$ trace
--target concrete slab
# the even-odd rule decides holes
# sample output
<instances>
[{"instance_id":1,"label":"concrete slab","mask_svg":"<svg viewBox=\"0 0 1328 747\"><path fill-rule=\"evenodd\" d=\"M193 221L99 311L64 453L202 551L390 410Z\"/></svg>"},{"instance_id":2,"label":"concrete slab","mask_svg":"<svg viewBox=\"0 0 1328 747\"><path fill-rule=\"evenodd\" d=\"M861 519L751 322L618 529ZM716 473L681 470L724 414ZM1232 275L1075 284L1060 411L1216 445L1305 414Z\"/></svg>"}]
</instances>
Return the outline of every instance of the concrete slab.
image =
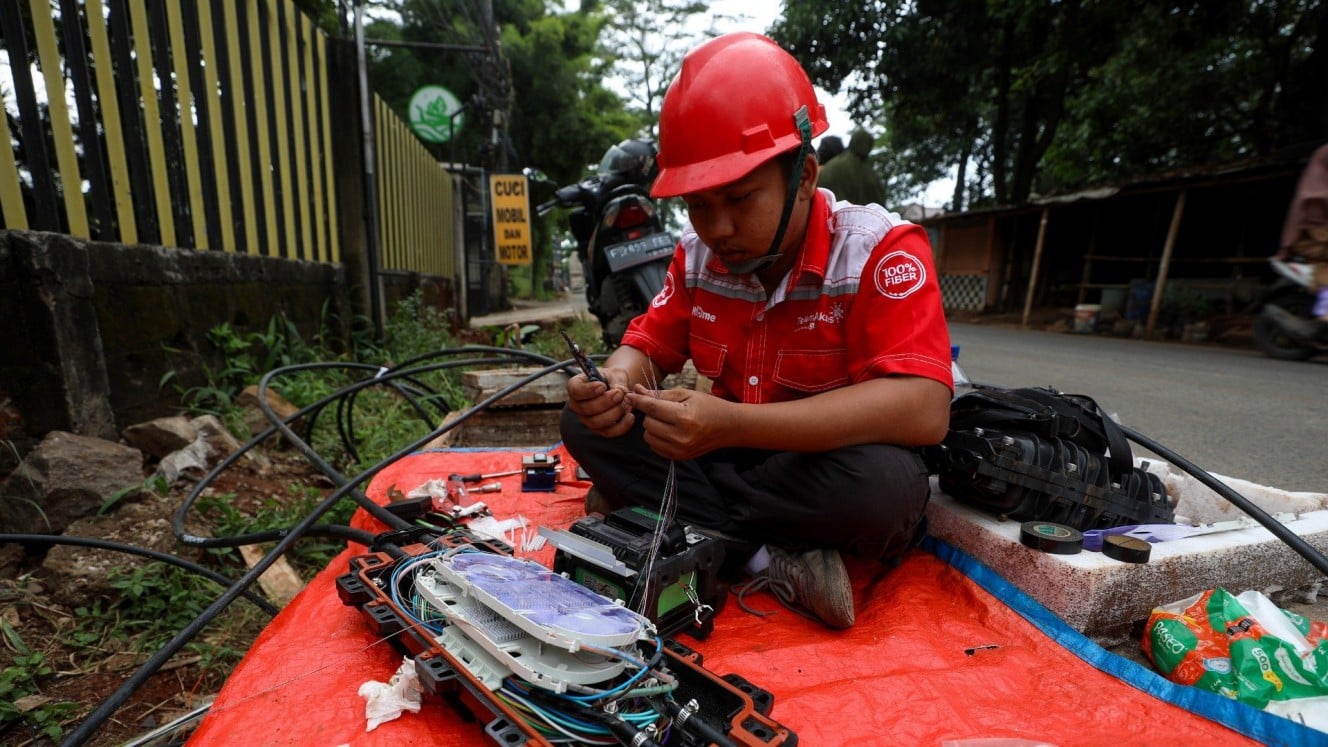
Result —
<instances>
[{"instance_id":1,"label":"concrete slab","mask_svg":"<svg viewBox=\"0 0 1328 747\"><path fill-rule=\"evenodd\" d=\"M1023 545L1019 539L1021 523L985 513L962 504L940 491L933 477L933 497L928 510L929 532L983 562L1078 630L1107 646L1129 637L1134 622L1146 620L1153 608L1221 585L1234 593L1252 589L1271 595L1278 591L1311 587L1325 580L1321 572L1262 526L1185 538L1152 545L1150 561L1144 564L1123 563L1087 550L1075 555L1048 554ZM1303 511L1283 523L1319 550L1328 552L1328 510ZM1252 499L1268 512L1277 514L1280 508L1275 501ZM1289 494L1295 499L1303 499L1307 494ZM1323 505L1323 499L1307 505ZM1187 506L1183 500L1177 513Z\"/></svg>"},{"instance_id":2,"label":"concrete slab","mask_svg":"<svg viewBox=\"0 0 1328 747\"><path fill-rule=\"evenodd\" d=\"M518 366L498 369L466 370L461 373L462 394L470 401L476 403L486 400L506 388L519 384L522 380L538 373L542 367L536 366ZM526 406L552 408L560 410L567 400L566 384L567 378L559 373L553 373L527 383L493 403L489 406L497 409Z\"/></svg>"},{"instance_id":3,"label":"concrete slab","mask_svg":"<svg viewBox=\"0 0 1328 747\"><path fill-rule=\"evenodd\" d=\"M511 308L486 315L473 317L468 320L468 326L473 329L498 326L505 326L515 323L550 323L564 319L571 320L582 316L590 317L584 292L570 292L546 301L530 299L509 299Z\"/></svg>"}]
</instances>

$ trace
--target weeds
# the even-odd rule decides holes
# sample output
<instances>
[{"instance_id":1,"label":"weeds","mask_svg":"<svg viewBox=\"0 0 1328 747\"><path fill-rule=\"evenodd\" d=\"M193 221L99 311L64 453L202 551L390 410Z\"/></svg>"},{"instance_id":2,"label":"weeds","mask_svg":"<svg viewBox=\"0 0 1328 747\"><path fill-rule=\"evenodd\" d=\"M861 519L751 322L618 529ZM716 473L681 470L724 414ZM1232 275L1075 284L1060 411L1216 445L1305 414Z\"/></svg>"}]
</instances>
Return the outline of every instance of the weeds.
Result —
<instances>
[{"instance_id":1,"label":"weeds","mask_svg":"<svg viewBox=\"0 0 1328 747\"><path fill-rule=\"evenodd\" d=\"M105 515L126 498L143 494L159 496L166 496L169 492L169 486L163 476L153 475L140 484L130 486L116 491L106 498L95 514L100 517Z\"/></svg>"},{"instance_id":2,"label":"weeds","mask_svg":"<svg viewBox=\"0 0 1328 747\"><path fill-rule=\"evenodd\" d=\"M372 360L366 354L374 351L363 350L360 358L373 362L398 362L453 346L455 339L453 332L456 322L452 310L442 310L424 303L421 295L417 293L401 300L385 326L383 346L378 356Z\"/></svg>"},{"instance_id":3,"label":"weeds","mask_svg":"<svg viewBox=\"0 0 1328 747\"><path fill-rule=\"evenodd\" d=\"M74 610L76 625L69 639L86 650L97 651L107 648L145 653L157 650L194 621L223 590L214 582L186 570L162 563L144 563L112 573L108 581L117 594L113 600L98 600ZM204 637L187 645L184 649L197 656L203 677L223 678L242 657L249 642L262 630L267 618L250 606L238 605L224 611L211 625ZM241 645L227 645L235 641L242 641Z\"/></svg>"},{"instance_id":4,"label":"weeds","mask_svg":"<svg viewBox=\"0 0 1328 747\"><path fill-rule=\"evenodd\" d=\"M227 494L202 498L198 503L199 510L212 523L216 536L222 537L289 528L300 522L325 498L317 487L302 485L289 485L288 490L290 497L283 499L265 498L261 506L251 512L242 511L235 505L236 495ZM308 536L295 545L286 557L296 569L307 575L322 569L344 546L344 542ZM347 524L356 507L353 501L345 498L325 514L321 523ZM229 557L233 552L228 548L213 548L210 552L218 556Z\"/></svg>"},{"instance_id":5,"label":"weeds","mask_svg":"<svg viewBox=\"0 0 1328 747\"><path fill-rule=\"evenodd\" d=\"M3 635L5 645L13 652L13 663L0 670L0 731L15 722L25 721L34 732L53 740L59 739L63 733L61 722L79 708L77 703L52 701L41 693L40 682L53 674L53 670L47 661L44 653L30 649L9 622L0 617L0 631Z\"/></svg>"},{"instance_id":6,"label":"weeds","mask_svg":"<svg viewBox=\"0 0 1328 747\"><path fill-rule=\"evenodd\" d=\"M207 332L207 339L222 360L219 369L203 361L201 367L204 383L186 387L178 384L179 372L168 371L159 382L159 389L171 384L175 386L185 408L194 414L212 414L222 419L228 428L239 435L248 435L236 402L243 389L258 382L265 373L274 369L316 360L327 351L307 344L293 323L283 315L276 315L270 319L265 330L243 334L224 321ZM320 346L329 339L321 328L317 336ZM170 349L171 353L180 354L180 350Z\"/></svg>"},{"instance_id":7,"label":"weeds","mask_svg":"<svg viewBox=\"0 0 1328 747\"><path fill-rule=\"evenodd\" d=\"M419 293L400 301L386 325L383 340L373 340L362 323L352 324L352 349L348 355L334 354L328 344L330 337L322 330L315 337L315 346L307 345L286 317L273 317L265 331L243 335L225 323L209 331L208 339L224 360L218 368L203 366L206 383L180 390L183 404L192 412L217 414L238 435L249 435L235 404L240 392L272 369L319 361L350 360L387 367L456 346L454 314L424 303ZM347 474L363 470L433 430L447 413L467 405L457 374L450 370L423 373L395 387L376 387L361 391L348 401L354 406L337 424L334 413L320 413L309 439L314 449ZM272 381L271 386L296 407L306 407L359 379L363 373L322 369L293 370ZM566 357L566 349L556 331L529 325L494 332L494 345L522 347L560 359ZM595 322L584 316L568 326L569 333L587 350L602 350ZM178 380L173 371L161 379L164 386Z\"/></svg>"},{"instance_id":8,"label":"weeds","mask_svg":"<svg viewBox=\"0 0 1328 747\"><path fill-rule=\"evenodd\" d=\"M62 738L64 727L86 710L87 704L52 698L56 682L60 692L70 692L55 661L105 661L113 653L129 659L157 649L192 622L222 591L209 580L165 563L129 563L109 580L113 594L43 617L29 614L26 621L10 614L9 598L0 601L0 743L22 732L38 743ZM189 383L183 373L171 372L162 378L161 386L174 388L189 413L219 415L238 437L247 433L237 402L241 391L275 368L322 361L350 361L388 367L459 345L452 313L429 307L417 295L399 304L379 340L361 320L351 324L350 347L326 325L307 342L284 316L251 333L223 323L208 333L211 354ZM331 407L315 420L310 444L342 473L353 476L436 428L447 413L467 406L456 370L423 373L399 384L405 392L381 385L360 391L340 425ZM294 527L324 500L325 488L295 483L283 494L267 496L206 496L199 499L196 508L218 537ZM224 611L185 649L208 688L219 684L266 624L268 618L249 604L236 604ZM272 380L272 387L295 406L303 408L363 378L364 371L325 369L294 370ZM344 540L309 537L298 542L286 557L306 579L322 569L346 546ZM517 327L512 338L491 337L492 344L518 346L559 359L567 358L566 346L556 330ZM167 494L170 488L157 477L108 497L98 514L112 513L139 493ZM568 333L588 351L602 350L596 322L584 317L568 326ZM202 562L235 578L244 568L233 549L210 549ZM323 517L323 523L347 524L357 505L344 499ZM0 440L0 449L20 460L13 443Z\"/></svg>"}]
</instances>

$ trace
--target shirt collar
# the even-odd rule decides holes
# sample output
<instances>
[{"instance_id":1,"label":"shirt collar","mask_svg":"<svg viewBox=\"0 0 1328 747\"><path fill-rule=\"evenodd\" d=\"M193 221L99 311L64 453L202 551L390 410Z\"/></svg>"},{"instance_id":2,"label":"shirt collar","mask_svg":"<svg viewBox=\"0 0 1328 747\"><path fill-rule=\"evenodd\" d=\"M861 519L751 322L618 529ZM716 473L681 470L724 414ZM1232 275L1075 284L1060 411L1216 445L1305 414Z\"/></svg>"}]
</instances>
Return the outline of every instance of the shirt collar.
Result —
<instances>
[{"instance_id":1,"label":"shirt collar","mask_svg":"<svg viewBox=\"0 0 1328 747\"><path fill-rule=\"evenodd\" d=\"M820 279L824 278L831 245L830 218L830 205L821 189L815 189L807 227L798 261L790 273L792 282L795 282L805 274L810 274Z\"/></svg>"}]
</instances>

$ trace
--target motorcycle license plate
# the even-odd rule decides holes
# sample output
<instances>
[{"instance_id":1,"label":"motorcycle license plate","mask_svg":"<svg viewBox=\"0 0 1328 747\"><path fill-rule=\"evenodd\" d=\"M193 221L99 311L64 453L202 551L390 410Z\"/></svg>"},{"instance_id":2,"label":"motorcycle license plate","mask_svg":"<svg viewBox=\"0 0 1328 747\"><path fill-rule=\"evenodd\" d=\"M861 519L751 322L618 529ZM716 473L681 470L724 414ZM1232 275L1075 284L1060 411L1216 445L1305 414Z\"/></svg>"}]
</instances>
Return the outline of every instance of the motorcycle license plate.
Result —
<instances>
[{"instance_id":1,"label":"motorcycle license plate","mask_svg":"<svg viewBox=\"0 0 1328 747\"><path fill-rule=\"evenodd\" d=\"M611 245L605 248L605 254L610 270L614 272L660 258L671 256L676 243L669 233L656 233L634 240Z\"/></svg>"}]
</instances>

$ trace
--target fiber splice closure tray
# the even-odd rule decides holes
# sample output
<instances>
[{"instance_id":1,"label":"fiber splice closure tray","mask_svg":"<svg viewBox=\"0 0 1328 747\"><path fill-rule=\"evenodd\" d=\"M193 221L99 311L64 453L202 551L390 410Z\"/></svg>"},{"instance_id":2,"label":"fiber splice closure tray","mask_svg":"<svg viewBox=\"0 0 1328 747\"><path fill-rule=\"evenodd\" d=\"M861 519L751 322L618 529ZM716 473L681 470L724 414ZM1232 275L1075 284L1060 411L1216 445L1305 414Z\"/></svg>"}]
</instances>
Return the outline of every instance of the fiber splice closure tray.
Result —
<instances>
[{"instance_id":1,"label":"fiber splice closure tray","mask_svg":"<svg viewBox=\"0 0 1328 747\"><path fill-rule=\"evenodd\" d=\"M575 682L610 691L635 680L622 670L624 658L586 654L613 648L651 662L652 671L677 683L671 693L651 697L663 702L672 726L644 742L615 733L621 744L653 744L670 747L730 744L742 747L795 747L798 735L769 717L774 696L735 674L719 676L702 667L702 655L670 639L658 650L648 622L617 604L531 561L513 558L504 543L479 539L463 530L428 538L429 544L407 544L398 536L402 558L376 552L351 558L348 572L336 580L341 603L359 608L369 629L412 656L423 690L465 708L497 745L551 747L552 732L541 731L526 713L498 694L517 681L537 703ZM580 712L583 721L596 715L585 708L601 709L609 721L625 704L608 697L604 705L586 705ZM546 608L536 613L511 606L517 598L538 599ZM531 586L515 596L508 592L527 584Z\"/></svg>"},{"instance_id":2,"label":"fiber splice closure tray","mask_svg":"<svg viewBox=\"0 0 1328 747\"><path fill-rule=\"evenodd\" d=\"M1123 431L1088 396L1068 395L1044 388L1004 389L980 388L953 399L949 432L941 445L924 450L930 472L937 474L941 489L961 502L1015 520L1053 522L1082 531L1127 525L1173 523L1175 510L1159 477L1134 466L1130 448Z\"/></svg>"},{"instance_id":3,"label":"fiber splice closure tray","mask_svg":"<svg viewBox=\"0 0 1328 747\"><path fill-rule=\"evenodd\" d=\"M701 640L713 631L713 620L727 596L717 579L725 555L721 541L671 522L664 529L657 549L654 545L656 528L662 520L658 514L636 506L612 511L602 519L593 515L577 520L567 532L543 528L539 531L557 549L552 569L607 597L622 600L631 609L642 610L664 636L683 631Z\"/></svg>"}]
</instances>

